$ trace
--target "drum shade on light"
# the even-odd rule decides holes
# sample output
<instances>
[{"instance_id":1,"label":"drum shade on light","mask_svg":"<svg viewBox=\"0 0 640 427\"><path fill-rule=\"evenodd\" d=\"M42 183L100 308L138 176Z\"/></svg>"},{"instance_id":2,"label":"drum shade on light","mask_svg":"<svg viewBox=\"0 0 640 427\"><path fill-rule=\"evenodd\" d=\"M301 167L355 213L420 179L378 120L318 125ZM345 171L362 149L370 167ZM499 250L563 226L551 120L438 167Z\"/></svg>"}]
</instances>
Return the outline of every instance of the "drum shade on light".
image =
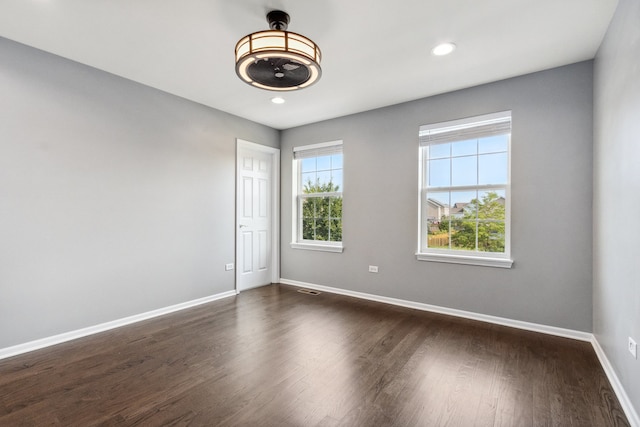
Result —
<instances>
[{"instance_id":1,"label":"drum shade on light","mask_svg":"<svg viewBox=\"0 0 640 427\"><path fill-rule=\"evenodd\" d=\"M250 34L239 40L235 49L236 73L244 82L258 88L275 91L290 91L305 88L317 82L321 75L321 53L319 48L311 39L296 33L285 31L289 22L289 15L281 11L271 11L266 15L271 29Z\"/></svg>"}]
</instances>

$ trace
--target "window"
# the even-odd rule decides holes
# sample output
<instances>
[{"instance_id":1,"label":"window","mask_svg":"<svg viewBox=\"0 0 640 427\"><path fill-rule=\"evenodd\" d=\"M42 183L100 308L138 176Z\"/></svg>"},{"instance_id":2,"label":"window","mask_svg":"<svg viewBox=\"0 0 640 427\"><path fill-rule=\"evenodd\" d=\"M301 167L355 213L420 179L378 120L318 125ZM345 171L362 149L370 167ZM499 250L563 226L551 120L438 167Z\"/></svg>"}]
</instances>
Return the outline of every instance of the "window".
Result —
<instances>
[{"instance_id":1,"label":"window","mask_svg":"<svg viewBox=\"0 0 640 427\"><path fill-rule=\"evenodd\" d=\"M502 112L472 118L421 126L419 131L420 151L420 229L418 260L459 263L509 268L513 265L510 256L510 152L511 112Z\"/></svg>"},{"instance_id":2,"label":"window","mask_svg":"<svg viewBox=\"0 0 640 427\"><path fill-rule=\"evenodd\" d=\"M342 252L343 159L342 146L342 141L337 141L294 148L293 175L293 190L295 194L292 233L294 240L291 244L292 248L318 250L334 252Z\"/></svg>"}]
</instances>

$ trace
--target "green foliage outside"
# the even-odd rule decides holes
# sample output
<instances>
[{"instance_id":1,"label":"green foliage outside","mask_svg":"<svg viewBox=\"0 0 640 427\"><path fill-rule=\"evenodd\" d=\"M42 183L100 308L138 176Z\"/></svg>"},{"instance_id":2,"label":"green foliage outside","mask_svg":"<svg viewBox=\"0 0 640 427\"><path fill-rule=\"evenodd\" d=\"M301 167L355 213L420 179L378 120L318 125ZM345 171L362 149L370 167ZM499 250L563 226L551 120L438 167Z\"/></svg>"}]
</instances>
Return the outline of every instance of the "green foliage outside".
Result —
<instances>
[{"instance_id":1,"label":"green foliage outside","mask_svg":"<svg viewBox=\"0 0 640 427\"><path fill-rule=\"evenodd\" d=\"M476 250L476 225L477 227L477 250L484 252L505 252L505 211L504 200L495 192L489 192L483 195L482 200L474 199L463 208L463 217L443 217L439 226L441 232L450 232L451 249L464 250Z\"/></svg>"},{"instance_id":2,"label":"green foliage outside","mask_svg":"<svg viewBox=\"0 0 640 427\"><path fill-rule=\"evenodd\" d=\"M319 195L318 197L311 197L303 199L302 204L302 237L306 240L331 241L342 241L342 196L323 196ZM321 184L318 180L314 184L310 180L304 185L303 194L328 193L340 192L339 187L331 182Z\"/></svg>"}]
</instances>

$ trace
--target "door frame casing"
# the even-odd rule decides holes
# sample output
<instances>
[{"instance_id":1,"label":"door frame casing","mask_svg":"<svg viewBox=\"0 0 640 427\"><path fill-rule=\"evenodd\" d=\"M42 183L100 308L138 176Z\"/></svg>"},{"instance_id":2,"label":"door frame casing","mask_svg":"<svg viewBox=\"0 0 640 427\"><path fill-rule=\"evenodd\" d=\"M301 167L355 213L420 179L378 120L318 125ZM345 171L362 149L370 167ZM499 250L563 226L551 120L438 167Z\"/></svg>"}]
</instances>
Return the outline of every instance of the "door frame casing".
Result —
<instances>
[{"instance_id":1,"label":"door frame casing","mask_svg":"<svg viewBox=\"0 0 640 427\"><path fill-rule=\"evenodd\" d=\"M271 282L276 284L279 280L280 270L280 149L255 143L237 138L236 139L236 160L235 221L235 231L234 235L235 239L235 290L237 295L240 292L238 288L240 271L239 264L240 257L238 241L239 235L239 191L241 167L240 162L240 150L243 149L269 154L272 158L271 179L271 216L270 220L271 234Z\"/></svg>"}]
</instances>

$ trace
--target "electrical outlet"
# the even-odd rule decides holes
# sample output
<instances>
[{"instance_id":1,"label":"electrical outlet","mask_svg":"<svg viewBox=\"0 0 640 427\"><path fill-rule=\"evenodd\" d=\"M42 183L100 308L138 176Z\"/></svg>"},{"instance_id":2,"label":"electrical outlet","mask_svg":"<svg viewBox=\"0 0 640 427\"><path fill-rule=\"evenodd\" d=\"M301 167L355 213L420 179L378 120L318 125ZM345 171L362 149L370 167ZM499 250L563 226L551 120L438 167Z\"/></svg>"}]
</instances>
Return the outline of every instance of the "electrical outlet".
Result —
<instances>
[{"instance_id":1,"label":"electrical outlet","mask_svg":"<svg viewBox=\"0 0 640 427\"><path fill-rule=\"evenodd\" d=\"M368 271L372 273L378 273L378 266L376 266L370 265Z\"/></svg>"},{"instance_id":2,"label":"electrical outlet","mask_svg":"<svg viewBox=\"0 0 640 427\"><path fill-rule=\"evenodd\" d=\"M234 264L232 263L227 263L229 264L225 264L225 271L229 271L234 269Z\"/></svg>"},{"instance_id":3,"label":"electrical outlet","mask_svg":"<svg viewBox=\"0 0 640 427\"><path fill-rule=\"evenodd\" d=\"M629 352L633 355L633 357L637 359L637 345L635 341L630 337L628 339L628 348Z\"/></svg>"}]
</instances>

